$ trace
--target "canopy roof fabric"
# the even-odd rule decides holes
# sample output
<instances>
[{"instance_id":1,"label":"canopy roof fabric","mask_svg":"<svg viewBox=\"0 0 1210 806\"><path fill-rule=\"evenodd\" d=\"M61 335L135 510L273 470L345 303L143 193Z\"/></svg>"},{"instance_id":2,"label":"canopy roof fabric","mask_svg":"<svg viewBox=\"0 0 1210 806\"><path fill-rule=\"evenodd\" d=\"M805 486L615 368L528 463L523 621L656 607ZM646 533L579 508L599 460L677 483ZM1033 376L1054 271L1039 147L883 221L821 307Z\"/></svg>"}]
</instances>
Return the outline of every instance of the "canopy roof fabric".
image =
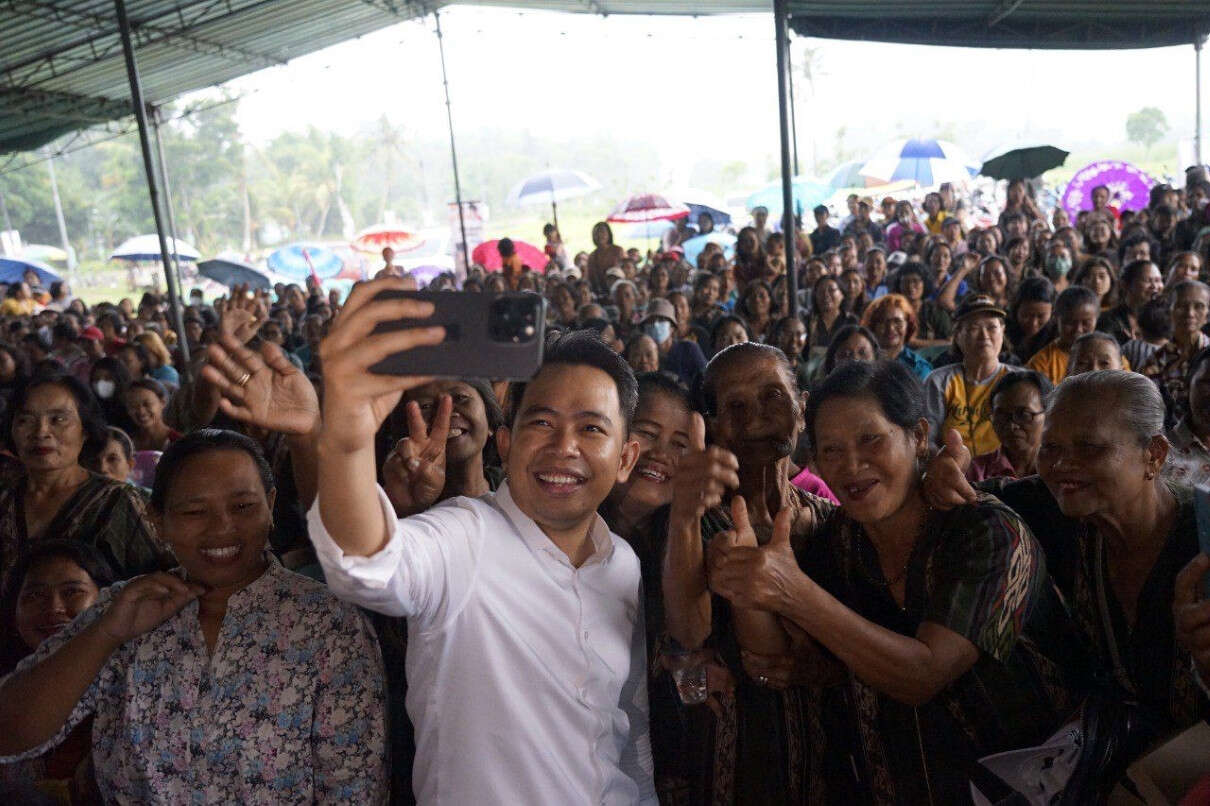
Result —
<instances>
[{"instance_id":1,"label":"canopy roof fabric","mask_svg":"<svg viewBox=\"0 0 1210 806\"><path fill-rule=\"evenodd\" d=\"M1190 43L1210 32L1210 4L1204 0L843 0L790 0L791 25L798 34L817 37L944 45L1039 48L1133 48ZM450 0L126 0L146 102L157 106L186 93L208 87L451 5ZM8 0L0 4L0 29L5 35L0 57L0 153L33 149L71 131L122 118L132 113L113 0ZM477 0L472 4L599 14L704 15L771 11L770 0Z\"/></svg>"},{"instance_id":2,"label":"canopy roof fabric","mask_svg":"<svg viewBox=\"0 0 1210 806\"><path fill-rule=\"evenodd\" d=\"M1190 44L1210 32L1210 4L1203 0L928 0L790 0L790 23L796 34L813 37L933 45L955 45L971 47L1049 49L1127 49Z\"/></svg>"}]
</instances>

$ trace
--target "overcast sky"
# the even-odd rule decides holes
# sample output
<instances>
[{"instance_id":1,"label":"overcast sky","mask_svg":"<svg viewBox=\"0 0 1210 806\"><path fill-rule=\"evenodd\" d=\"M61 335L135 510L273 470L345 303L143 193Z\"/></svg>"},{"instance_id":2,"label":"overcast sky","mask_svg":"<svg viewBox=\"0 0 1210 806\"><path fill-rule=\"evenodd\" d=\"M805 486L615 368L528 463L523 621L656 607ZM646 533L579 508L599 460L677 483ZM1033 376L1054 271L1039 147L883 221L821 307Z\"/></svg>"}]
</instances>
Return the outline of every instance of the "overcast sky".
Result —
<instances>
[{"instance_id":1,"label":"overcast sky","mask_svg":"<svg viewBox=\"0 0 1210 806\"><path fill-rule=\"evenodd\" d=\"M456 128L499 126L536 131L607 130L651 141L674 169L706 154L750 160L760 152L776 154L777 120L775 60L770 14L695 18L611 17L456 7L442 13ZM1079 150L1123 141L1125 116L1146 104L1161 107L1177 135L1192 136L1194 111L1194 52L1192 47L1108 52L1002 51L797 39L794 53L806 46L819 48L819 70L813 98L802 81L798 113L800 150L806 160L813 135L824 154L831 154L841 123L856 147L868 147L898 134L932 135L948 127L973 157L1008 139L1045 140ZM256 141L312 124L353 132L384 113L407 129L444 133L446 125L437 47L431 18L405 23L234 82L232 88L250 93L240 107L241 126Z\"/></svg>"}]
</instances>

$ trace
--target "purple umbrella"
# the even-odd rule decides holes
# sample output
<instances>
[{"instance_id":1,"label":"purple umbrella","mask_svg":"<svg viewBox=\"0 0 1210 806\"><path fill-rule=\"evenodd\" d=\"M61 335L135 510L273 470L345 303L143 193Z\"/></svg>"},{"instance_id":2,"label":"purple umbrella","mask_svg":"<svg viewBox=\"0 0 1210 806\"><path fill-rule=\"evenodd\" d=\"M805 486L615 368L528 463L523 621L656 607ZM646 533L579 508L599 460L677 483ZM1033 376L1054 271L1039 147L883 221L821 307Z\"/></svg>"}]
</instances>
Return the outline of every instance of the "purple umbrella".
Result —
<instances>
[{"instance_id":1,"label":"purple umbrella","mask_svg":"<svg viewBox=\"0 0 1210 806\"><path fill-rule=\"evenodd\" d=\"M1155 180L1133 164L1118 160L1105 160L1092 163L1077 171L1064 190L1061 203L1074 223L1079 210L1092 210L1092 189L1102 184L1109 188L1110 204L1121 210L1138 210L1147 206L1150 188L1155 184Z\"/></svg>"}]
</instances>

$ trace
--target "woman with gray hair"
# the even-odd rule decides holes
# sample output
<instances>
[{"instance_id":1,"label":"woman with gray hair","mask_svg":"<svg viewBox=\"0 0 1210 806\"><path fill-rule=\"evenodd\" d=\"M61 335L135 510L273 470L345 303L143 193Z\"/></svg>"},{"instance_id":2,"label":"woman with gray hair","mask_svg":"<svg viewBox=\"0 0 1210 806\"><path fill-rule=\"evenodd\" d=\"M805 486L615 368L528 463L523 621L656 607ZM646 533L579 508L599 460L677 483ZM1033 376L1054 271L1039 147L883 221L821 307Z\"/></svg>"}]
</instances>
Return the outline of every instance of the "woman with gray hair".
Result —
<instances>
[{"instance_id":1,"label":"woman with gray hair","mask_svg":"<svg viewBox=\"0 0 1210 806\"><path fill-rule=\"evenodd\" d=\"M1210 677L1209 605L1196 596L1210 563L1199 553L1193 491L1160 476L1170 448L1164 433L1164 403L1156 385L1139 374L1118 370L1099 370L1067 378L1050 397L1037 462L1038 476L1010 482L982 483L1022 516L1045 548L1048 568L1063 591L1105 677L1155 713L1165 729L1183 729L1210 715L1210 697L1205 689ZM967 460L954 434L930 467L927 493L934 506L947 508L959 502L954 475Z\"/></svg>"}]
</instances>

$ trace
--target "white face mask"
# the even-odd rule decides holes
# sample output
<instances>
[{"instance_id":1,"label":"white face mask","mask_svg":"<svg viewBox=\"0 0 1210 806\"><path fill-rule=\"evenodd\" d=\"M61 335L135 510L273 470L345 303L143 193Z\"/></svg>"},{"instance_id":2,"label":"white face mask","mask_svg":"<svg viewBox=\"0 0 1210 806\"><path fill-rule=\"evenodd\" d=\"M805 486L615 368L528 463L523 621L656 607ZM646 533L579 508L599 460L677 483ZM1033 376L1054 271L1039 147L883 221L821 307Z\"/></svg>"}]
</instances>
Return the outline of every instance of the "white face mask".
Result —
<instances>
[{"instance_id":1,"label":"white face mask","mask_svg":"<svg viewBox=\"0 0 1210 806\"><path fill-rule=\"evenodd\" d=\"M103 379L95 382L93 386L96 393L99 398L105 400L111 399L116 390L116 383L111 380Z\"/></svg>"}]
</instances>

